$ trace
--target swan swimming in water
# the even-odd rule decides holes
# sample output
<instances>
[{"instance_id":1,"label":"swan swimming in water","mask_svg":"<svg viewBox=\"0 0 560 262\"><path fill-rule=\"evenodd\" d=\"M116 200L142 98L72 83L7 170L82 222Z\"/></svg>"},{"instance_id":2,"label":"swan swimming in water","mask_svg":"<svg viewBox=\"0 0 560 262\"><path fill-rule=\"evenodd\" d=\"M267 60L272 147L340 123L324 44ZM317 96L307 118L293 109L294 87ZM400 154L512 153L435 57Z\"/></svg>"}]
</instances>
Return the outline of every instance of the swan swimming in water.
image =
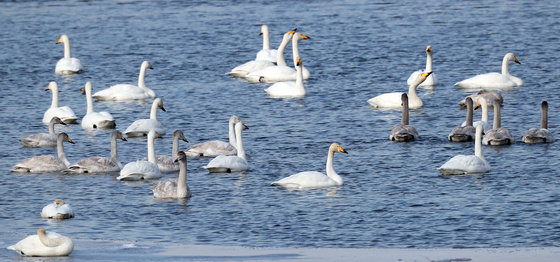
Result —
<instances>
[{"instance_id":1,"label":"swan swimming in water","mask_svg":"<svg viewBox=\"0 0 560 262\"><path fill-rule=\"evenodd\" d=\"M179 162L179 175L177 179L171 179L164 181L159 181L155 182L152 188L153 193L155 198L186 198L191 197L191 192L187 183L187 159L186 155L182 150L176 153L177 158L175 161Z\"/></svg>"},{"instance_id":2,"label":"swan swimming in water","mask_svg":"<svg viewBox=\"0 0 560 262\"><path fill-rule=\"evenodd\" d=\"M509 73L508 66L508 62L513 62L521 64L518 60L513 53L507 53L504 57L502 63L502 70L501 74L494 72L484 74L480 74L470 78L463 80L454 84L457 86L467 89L506 89L520 87L522 86L523 82L520 78L513 76Z\"/></svg>"},{"instance_id":3,"label":"swan swimming in water","mask_svg":"<svg viewBox=\"0 0 560 262\"><path fill-rule=\"evenodd\" d=\"M308 171L300 172L274 182L270 185L277 185L283 187L283 188L294 189L321 188L326 187L339 186L343 185L343 179L336 173L334 169L333 164L334 153L337 152L348 153L337 143L332 143L329 148L327 160L326 165L326 175L322 173L314 171Z\"/></svg>"},{"instance_id":4,"label":"swan swimming in water","mask_svg":"<svg viewBox=\"0 0 560 262\"><path fill-rule=\"evenodd\" d=\"M277 54L277 50L275 49L270 49L270 37L268 25L264 24L262 25L261 26L261 30L260 35L264 36L263 37L263 48L257 54L255 60L260 60L269 61L273 63L277 62L276 56Z\"/></svg>"},{"instance_id":5,"label":"swan swimming in water","mask_svg":"<svg viewBox=\"0 0 560 262\"><path fill-rule=\"evenodd\" d=\"M150 118L148 119L142 119L136 120L125 130L125 134L129 137L137 137L146 136L151 129L154 129L160 136L166 133L165 129L157 119L157 112L158 108L165 112L167 112L163 105L162 98L156 98L153 102L151 107Z\"/></svg>"},{"instance_id":6,"label":"swan swimming in water","mask_svg":"<svg viewBox=\"0 0 560 262\"><path fill-rule=\"evenodd\" d=\"M41 212L41 216L42 218L51 219L66 219L74 217L74 213L72 209L69 204L65 203L64 201L60 199L56 199L54 202L44 207Z\"/></svg>"},{"instance_id":7,"label":"swan swimming in water","mask_svg":"<svg viewBox=\"0 0 560 262\"><path fill-rule=\"evenodd\" d=\"M240 172L248 170L249 168L242 142L242 131L246 126L240 121L235 124L235 130L237 146L237 156L232 156L220 155L211 160L207 165L203 167L211 173L219 173L228 172L226 173L235 172Z\"/></svg>"},{"instance_id":8,"label":"swan swimming in water","mask_svg":"<svg viewBox=\"0 0 560 262\"><path fill-rule=\"evenodd\" d=\"M538 128L532 128L526 131L522 138L522 142L530 144L545 143L549 143L554 142L554 138L552 134L548 129L548 102L544 100L541 104L541 128L537 129Z\"/></svg>"},{"instance_id":9,"label":"swan swimming in water","mask_svg":"<svg viewBox=\"0 0 560 262\"><path fill-rule=\"evenodd\" d=\"M146 71L146 69L153 69L153 68L148 61L143 61L141 65L140 71L138 79L138 85L124 84L118 84L97 92L92 96L100 101L118 101L135 100L150 99L156 97L155 92L147 87L144 80Z\"/></svg>"},{"instance_id":10,"label":"swan swimming in water","mask_svg":"<svg viewBox=\"0 0 560 262\"><path fill-rule=\"evenodd\" d=\"M54 125L57 124L66 125L61 119L57 117L53 117L49 123L49 133L43 133L33 134L20 139L19 140L23 145L25 147L56 147L57 135L54 129Z\"/></svg>"},{"instance_id":11,"label":"swan swimming in water","mask_svg":"<svg viewBox=\"0 0 560 262\"><path fill-rule=\"evenodd\" d=\"M454 175L469 174L473 173L478 174L485 173L490 171L490 166L483 156L481 141L482 134L483 130L483 125L476 126L475 145L475 155L459 155L455 156L442 165L438 170L444 175Z\"/></svg>"},{"instance_id":12,"label":"swan swimming in water","mask_svg":"<svg viewBox=\"0 0 560 262\"><path fill-rule=\"evenodd\" d=\"M52 102L50 108L45 111L42 122L47 125L48 125L50 121L54 116L58 117L66 124L75 124L78 118L70 107L67 106L59 107L58 84L53 81L49 83L45 91L52 90Z\"/></svg>"},{"instance_id":13,"label":"swan swimming in water","mask_svg":"<svg viewBox=\"0 0 560 262\"><path fill-rule=\"evenodd\" d=\"M70 48L70 42L68 36L63 33L56 44L63 43L64 47L64 57L59 60L56 65L55 70L55 74L69 74L82 73L83 69L79 59L71 57Z\"/></svg>"},{"instance_id":14,"label":"swan swimming in water","mask_svg":"<svg viewBox=\"0 0 560 262\"><path fill-rule=\"evenodd\" d=\"M274 98L300 98L306 96L306 91L304 87L303 80L303 64L300 58L297 57L295 67L296 67L297 75L296 81L291 81L277 82L272 85L266 89L264 91Z\"/></svg>"},{"instance_id":15,"label":"swan swimming in water","mask_svg":"<svg viewBox=\"0 0 560 262\"><path fill-rule=\"evenodd\" d=\"M66 169L70 164L65 155L63 147L63 140L73 144L74 142L69 138L67 134L63 132L58 135L57 140L57 156L47 155L34 156L34 157L24 160L16 164L10 171L13 172L28 172L32 173L51 172L60 171Z\"/></svg>"},{"instance_id":16,"label":"swan swimming in water","mask_svg":"<svg viewBox=\"0 0 560 262\"><path fill-rule=\"evenodd\" d=\"M448 136L449 141L456 142L461 142L474 141L476 134L476 129L473 125L473 101L471 97L467 97L466 100L467 112L467 116L466 121L464 126L460 126L456 127L452 130Z\"/></svg>"},{"instance_id":17,"label":"swan swimming in water","mask_svg":"<svg viewBox=\"0 0 560 262\"><path fill-rule=\"evenodd\" d=\"M123 181L134 181L160 178L162 175L156 162L154 144L154 140L158 135L155 130L151 129L149 132L147 137L148 161L138 160L127 164L121 169L120 174L116 179Z\"/></svg>"},{"instance_id":18,"label":"swan swimming in water","mask_svg":"<svg viewBox=\"0 0 560 262\"><path fill-rule=\"evenodd\" d=\"M164 155L160 155L156 156L156 162L160 171L163 172L174 172L179 170L179 165L173 156L177 156L178 149L179 145L179 139L184 141L188 143L188 141L181 130L175 130L173 134L172 145L172 151L171 156ZM145 158L141 159L146 161L149 159Z\"/></svg>"},{"instance_id":19,"label":"swan swimming in water","mask_svg":"<svg viewBox=\"0 0 560 262\"><path fill-rule=\"evenodd\" d=\"M81 121L82 128L90 130L100 128L116 128L115 120L112 115L108 112L102 111L104 112L95 112L93 107L92 90L92 84L88 81L85 85L85 89L81 89L82 93L86 95L87 111L86 115L82 118L82 123Z\"/></svg>"},{"instance_id":20,"label":"swan swimming in water","mask_svg":"<svg viewBox=\"0 0 560 262\"><path fill-rule=\"evenodd\" d=\"M401 108L402 104L401 98L402 92L395 92L389 93L382 94L372 98L367 101L373 108ZM432 73L430 72L419 74L415 82L409 86L408 97L409 98L408 103L410 109L415 109L419 108L423 106L423 102L418 96L416 92L418 85L424 81Z\"/></svg>"},{"instance_id":21,"label":"swan swimming in water","mask_svg":"<svg viewBox=\"0 0 560 262\"><path fill-rule=\"evenodd\" d=\"M117 147L117 139L120 139L124 141L127 141L119 130L114 130L111 134L110 141L111 139L110 146L111 144L110 158L102 157L94 157L86 158L81 160L76 163L70 165L63 173L95 173L116 172L121 171L122 165L118 158Z\"/></svg>"},{"instance_id":22,"label":"swan swimming in water","mask_svg":"<svg viewBox=\"0 0 560 262\"><path fill-rule=\"evenodd\" d=\"M36 235L31 235L20 241L14 245L7 247L7 249L15 251L24 256L48 257L59 256L68 256L73 250L73 241L69 237L63 236L54 232L47 232L44 228L39 228Z\"/></svg>"},{"instance_id":23,"label":"swan swimming in water","mask_svg":"<svg viewBox=\"0 0 560 262\"><path fill-rule=\"evenodd\" d=\"M487 132L484 136L482 140L482 144L489 145L508 145L514 143L514 137L507 128L501 127L501 119L500 106L497 101L494 101L494 112L493 129Z\"/></svg>"},{"instance_id":24,"label":"swan swimming in water","mask_svg":"<svg viewBox=\"0 0 560 262\"><path fill-rule=\"evenodd\" d=\"M415 140L419 137L417 130L413 126L409 125L409 121L408 96L404 92L401 96L402 106L402 117L401 124L395 125L391 131L389 138L391 141L400 142L407 142Z\"/></svg>"},{"instance_id":25,"label":"swan swimming in water","mask_svg":"<svg viewBox=\"0 0 560 262\"><path fill-rule=\"evenodd\" d=\"M419 70L412 73L407 80L407 85L413 85L419 74L430 72L432 72L432 74L427 77L425 81L420 84L419 86L434 86L438 84L437 78L436 77L434 72L433 74L432 66L432 50L431 46L427 46L426 51L427 56L426 61L426 65L425 70Z\"/></svg>"},{"instance_id":26,"label":"swan swimming in water","mask_svg":"<svg viewBox=\"0 0 560 262\"><path fill-rule=\"evenodd\" d=\"M229 128L229 143L219 140L214 140L201 143L195 145L184 151L188 157L215 157L221 155L237 155L237 151L236 147L237 145L235 131L235 125L237 122L241 122L240 118L236 115L232 115L229 120L228 126ZM245 125L244 129L248 129Z\"/></svg>"}]
</instances>

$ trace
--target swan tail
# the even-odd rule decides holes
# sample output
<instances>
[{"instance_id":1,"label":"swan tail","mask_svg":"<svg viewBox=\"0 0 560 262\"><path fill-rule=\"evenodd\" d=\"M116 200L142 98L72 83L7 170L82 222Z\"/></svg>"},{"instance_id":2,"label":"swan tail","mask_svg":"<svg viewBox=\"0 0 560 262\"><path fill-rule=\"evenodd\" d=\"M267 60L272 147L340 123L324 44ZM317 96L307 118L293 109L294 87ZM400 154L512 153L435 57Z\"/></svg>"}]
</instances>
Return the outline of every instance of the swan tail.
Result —
<instances>
[{"instance_id":1,"label":"swan tail","mask_svg":"<svg viewBox=\"0 0 560 262\"><path fill-rule=\"evenodd\" d=\"M30 168L19 166L15 166L9 171L12 172L19 172L21 173L30 172Z\"/></svg>"}]
</instances>

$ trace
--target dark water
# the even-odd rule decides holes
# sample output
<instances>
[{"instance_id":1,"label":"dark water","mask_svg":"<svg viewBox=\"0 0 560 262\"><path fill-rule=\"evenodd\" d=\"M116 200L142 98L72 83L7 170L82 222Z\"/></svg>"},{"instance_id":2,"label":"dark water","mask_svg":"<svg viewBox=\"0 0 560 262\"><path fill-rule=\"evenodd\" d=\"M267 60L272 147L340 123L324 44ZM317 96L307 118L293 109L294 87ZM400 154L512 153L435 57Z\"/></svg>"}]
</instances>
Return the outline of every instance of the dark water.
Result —
<instances>
[{"instance_id":1,"label":"dark water","mask_svg":"<svg viewBox=\"0 0 560 262\"><path fill-rule=\"evenodd\" d=\"M0 154L0 245L7 246L42 227L76 238L157 243L294 247L511 247L560 245L560 202L559 179L560 150L557 143L546 145L526 145L520 142L523 131L540 124L540 102L546 99L550 105L549 128L557 134L559 95L558 78L560 11L555 1L450 1L396 2L348 1L158 2L75 1L70 2L0 3L0 97L2 102L0 128L3 132ZM91 80L96 91L117 83L136 83L140 62L148 59L155 69L147 72L146 83L163 99L167 112L158 113L169 134L156 142L157 154L170 154L172 130L182 129L192 144L213 139L227 139L227 118L237 113L251 129L243 134L251 170L242 174L209 174L202 168L210 159L189 159L189 184L194 196L185 202L153 200L149 182L127 183L116 181L116 175L13 174L8 171L18 161L38 154L52 154L52 149L23 149L16 139L46 130L41 121L43 113L50 105L51 93L44 90L50 80L59 82L61 105L71 106L80 118L85 114L85 98L78 90ZM509 72L524 79L524 87L503 92L502 125L510 129L517 141L512 146L482 148L493 170L482 176L441 177L436 169L455 154L473 154L473 144L448 143L446 137L452 128L463 121L465 113L455 103L472 92L457 89L453 83L476 74L500 70L502 56L513 51L522 64L511 64ZM263 91L268 85L246 83L223 75L233 67L254 58L262 44L257 24L268 23L273 47L278 45L282 33L295 27L313 39L300 42L300 54L312 76L306 84L308 95L300 100L269 99ZM366 100L381 93L406 90L406 80L412 71L424 68L426 44L434 49L434 70L441 84L433 90L418 90L425 107L411 112L411 123L420 131L420 141L398 144L387 140L392 126L400 121L399 110L382 111L371 109ZM324 171L327 147L336 140L350 153L335 155L335 169L346 181L341 188L289 191L269 186L270 182L296 172L308 170ZM87 133L78 125L62 128L77 144L64 146L71 163L85 157L109 154L109 131ZM149 116L149 103L94 103L97 111L111 111L122 131L136 119ZM55 63L63 55L63 47L54 43L62 33L69 34L73 56L80 59L86 72L67 78L53 74ZM57 197L72 204L77 217L63 222L40 220L40 209ZM118 144L121 162L126 163L146 155L145 140L132 139ZM286 60L291 62L291 50L286 51ZM14 256L5 249L0 256Z\"/></svg>"}]
</instances>

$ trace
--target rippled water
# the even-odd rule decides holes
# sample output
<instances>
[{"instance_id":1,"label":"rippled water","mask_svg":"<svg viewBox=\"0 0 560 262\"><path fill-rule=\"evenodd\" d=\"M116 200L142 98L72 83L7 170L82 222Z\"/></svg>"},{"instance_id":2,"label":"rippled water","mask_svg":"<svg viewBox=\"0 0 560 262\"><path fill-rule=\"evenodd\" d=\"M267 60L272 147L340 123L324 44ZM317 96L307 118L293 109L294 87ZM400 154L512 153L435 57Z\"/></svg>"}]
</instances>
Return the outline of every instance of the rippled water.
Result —
<instances>
[{"instance_id":1,"label":"rippled water","mask_svg":"<svg viewBox=\"0 0 560 262\"><path fill-rule=\"evenodd\" d=\"M163 2L96 1L92 2L0 3L0 62L1 129L5 136L0 142L0 193L0 244L8 246L41 226L75 238L162 243L289 247L505 247L560 245L559 144L527 145L520 142L523 131L540 124L540 102L546 99L550 105L549 128L557 134L559 97L558 78L560 12L555 1L524 2L494 1L449 1L397 2L343 1ZM115 180L116 175L13 174L8 171L18 161L38 154L52 154L52 149L21 148L18 137L47 130L41 123L43 112L50 106L51 94L43 89L53 80L59 82L61 105L68 105L81 117L85 112L85 99L79 91L86 81L93 81L94 91L119 83L136 83L141 60L149 60L155 69L147 72L146 84L162 97L167 111L158 113L169 134L156 142L157 154L170 154L172 130L183 129L191 144L214 139L227 139L227 118L236 113L251 128L243 134L251 170L242 174L208 174L203 167L210 159L189 159L188 178L193 197L186 201L157 201L152 198L150 182L124 183ZM465 118L456 103L471 92L454 88L453 83L482 72L500 71L502 56L513 51L522 63L510 65L510 72L524 80L523 88L503 92L502 125L510 129L517 140L512 146L482 148L493 170L482 176L441 177L436 169L455 154L473 154L473 144L450 143L445 139L450 130ZM313 76L306 83L308 95L300 100L269 99L263 91L268 85L245 83L223 74L237 65L252 59L261 45L258 25L269 24L272 44L277 47L282 33L295 27L312 38L299 43L301 56ZM434 70L441 84L433 90L419 89L425 107L411 112L411 122L418 130L422 139L411 143L394 143L387 140L392 126L400 121L400 110L373 110L365 100L383 92L406 91L406 80L412 71L424 68L426 44L434 49ZM269 186L270 182L299 171L310 170L324 171L328 145L337 140L350 153L335 155L335 168L346 181L341 188L291 191ZM71 163L85 157L108 154L109 131L85 132L78 124L62 128L77 144L64 146ZM95 103L95 109L111 111L122 131L136 119L148 117L150 103ZM85 72L67 79L53 74L56 61L62 56L63 48L55 43L61 33L69 34L73 56L81 59ZM62 198L73 205L77 217L63 222L42 221L39 214L42 207L56 198ZM145 139L131 139L119 143L119 157L124 164L146 155ZM0 256L14 256L5 249ZM286 52L287 61L291 61L291 51Z\"/></svg>"}]
</instances>

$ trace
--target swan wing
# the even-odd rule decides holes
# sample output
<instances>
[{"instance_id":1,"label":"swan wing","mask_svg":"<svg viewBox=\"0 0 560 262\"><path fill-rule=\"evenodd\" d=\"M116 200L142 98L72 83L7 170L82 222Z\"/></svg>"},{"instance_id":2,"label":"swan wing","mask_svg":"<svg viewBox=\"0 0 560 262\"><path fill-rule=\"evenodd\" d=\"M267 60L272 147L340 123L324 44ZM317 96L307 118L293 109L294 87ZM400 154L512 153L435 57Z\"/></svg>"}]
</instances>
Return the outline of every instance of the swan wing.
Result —
<instances>
[{"instance_id":1,"label":"swan wing","mask_svg":"<svg viewBox=\"0 0 560 262\"><path fill-rule=\"evenodd\" d=\"M490 167L488 163L484 160L474 155L457 155L452 158L442 165L438 170L444 175L455 175L477 173L484 173L489 171Z\"/></svg>"},{"instance_id":2,"label":"swan wing","mask_svg":"<svg viewBox=\"0 0 560 262\"><path fill-rule=\"evenodd\" d=\"M51 135L47 133L41 133L37 134L33 134L18 140L22 143L24 147L55 147L56 145L57 136L55 135Z\"/></svg>"},{"instance_id":3,"label":"swan wing","mask_svg":"<svg viewBox=\"0 0 560 262\"><path fill-rule=\"evenodd\" d=\"M163 135L165 134L165 130L159 121L155 119L140 119L135 121L125 130L125 134L130 137L146 136L150 130L150 129L154 129L158 134Z\"/></svg>"},{"instance_id":4,"label":"swan wing","mask_svg":"<svg viewBox=\"0 0 560 262\"><path fill-rule=\"evenodd\" d=\"M65 124L75 123L78 118L70 107L66 106L61 107L50 108L46 111L45 111L43 119L43 123L48 125L50 121L54 116L59 117Z\"/></svg>"},{"instance_id":5,"label":"swan wing","mask_svg":"<svg viewBox=\"0 0 560 262\"><path fill-rule=\"evenodd\" d=\"M495 72L491 72L493 73L480 74L470 78L463 80L454 84L457 86L467 89L505 89L510 88L517 87L516 83L506 76Z\"/></svg>"},{"instance_id":6,"label":"swan wing","mask_svg":"<svg viewBox=\"0 0 560 262\"><path fill-rule=\"evenodd\" d=\"M111 114L107 112L90 112L92 113L88 113L83 117L81 125L85 129L107 128L111 128L115 127L115 121Z\"/></svg>"},{"instance_id":7,"label":"swan wing","mask_svg":"<svg viewBox=\"0 0 560 262\"><path fill-rule=\"evenodd\" d=\"M55 73L60 74L68 74L79 73L83 71L83 68L79 59L75 58L61 58L57 63L55 67Z\"/></svg>"},{"instance_id":8,"label":"swan wing","mask_svg":"<svg viewBox=\"0 0 560 262\"><path fill-rule=\"evenodd\" d=\"M121 170L120 174L117 178L117 180L126 181L135 181L140 180L155 179L161 177L162 175L157 165L151 162L138 160L139 161L127 163Z\"/></svg>"},{"instance_id":9,"label":"swan wing","mask_svg":"<svg viewBox=\"0 0 560 262\"><path fill-rule=\"evenodd\" d=\"M50 155L42 155L40 156L36 156L22 161L17 164L13 167L11 171L14 172L51 172L60 171L66 168L65 164L57 157Z\"/></svg>"},{"instance_id":10,"label":"swan wing","mask_svg":"<svg viewBox=\"0 0 560 262\"><path fill-rule=\"evenodd\" d=\"M202 167L206 169L210 172L238 172L248 170L248 164L246 160L240 157L236 156L227 156L221 155L211 160L206 166Z\"/></svg>"},{"instance_id":11,"label":"swan wing","mask_svg":"<svg viewBox=\"0 0 560 262\"><path fill-rule=\"evenodd\" d=\"M197 144L191 147L184 152L189 157L197 157L201 156L208 157L215 157L221 155L237 155L237 149L233 146L230 143L218 140L213 140L202 143Z\"/></svg>"},{"instance_id":12,"label":"swan wing","mask_svg":"<svg viewBox=\"0 0 560 262\"><path fill-rule=\"evenodd\" d=\"M523 142L532 144L539 143L549 143L554 142L554 138L551 132L547 129L542 128L536 129L538 128L532 128L525 132L522 138Z\"/></svg>"},{"instance_id":13,"label":"swan wing","mask_svg":"<svg viewBox=\"0 0 560 262\"><path fill-rule=\"evenodd\" d=\"M305 92L301 92L296 86L296 82L292 81L286 81L284 82L277 82L268 88L264 90L267 93L272 97L277 98L282 98L301 97L305 96Z\"/></svg>"},{"instance_id":14,"label":"swan wing","mask_svg":"<svg viewBox=\"0 0 560 262\"><path fill-rule=\"evenodd\" d=\"M264 61L274 63L278 62L277 61L276 56L277 58L277 49L262 49L257 53L255 61Z\"/></svg>"},{"instance_id":15,"label":"swan wing","mask_svg":"<svg viewBox=\"0 0 560 262\"><path fill-rule=\"evenodd\" d=\"M319 172L313 171L303 171L305 172L300 172L279 180L272 183L272 185L277 185L286 188L296 189L313 188L317 188L335 186L338 184L333 180L324 174Z\"/></svg>"},{"instance_id":16,"label":"swan wing","mask_svg":"<svg viewBox=\"0 0 560 262\"><path fill-rule=\"evenodd\" d=\"M459 126L461 127L456 127L452 130L448 136L448 140L455 142L461 142L474 141L476 132L476 128L473 126Z\"/></svg>"},{"instance_id":17,"label":"swan wing","mask_svg":"<svg viewBox=\"0 0 560 262\"><path fill-rule=\"evenodd\" d=\"M154 182L153 186L152 187L153 194L155 198L177 198L177 183L176 179L168 179L170 180L158 181Z\"/></svg>"},{"instance_id":18,"label":"swan wing","mask_svg":"<svg viewBox=\"0 0 560 262\"><path fill-rule=\"evenodd\" d=\"M86 158L81 160L76 163L69 166L68 169L64 170L65 173L88 173L111 172L116 172L120 170L118 163L115 163L108 158L104 157L92 157Z\"/></svg>"},{"instance_id":19,"label":"swan wing","mask_svg":"<svg viewBox=\"0 0 560 262\"><path fill-rule=\"evenodd\" d=\"M95 99L102 101L115 101L130 100L147 99L155 97L146 92L141 88L135 85L127 84L118 84L110 87L106 89L99 91L92 95Z\"/></svg>"},{"instance_id":20,"label":"swan wing","mask_svg":"<svg viewBox=\"0 0 560 262\"><path fill-rule=\"evenodd\" d=\"M245 78L250 82L270 82L291 81L296 81L296 72L295 68L290 67L286 66L272 66L259 70L251 72ZM305 80L305 73L304 78Z\"/></svg>"},{"instance_id":21,"label":"swan wing","mask_svg":"<svg viewBox=\"0 0 560 262\"><path fill-rule=\"evenodd\" d=\"M244 77L251 72L260 70L274 65L272 62L264 60L252 60L254 61L249 61L232 69L228 74L233 76L236 77Z\"/></svg>"},{"instance_id":22,"label":"swan wing","mask_svg":"<svg viewBox=\"0 0 560 262\"><path fill-rule=\"evenodd\" d=\"M402 107L401 102L401 98L402 92L393 92L391 93L385 93L372 98L367 101L372 107L377 108L400 108Z\"/></svg>"}]
</instances>

